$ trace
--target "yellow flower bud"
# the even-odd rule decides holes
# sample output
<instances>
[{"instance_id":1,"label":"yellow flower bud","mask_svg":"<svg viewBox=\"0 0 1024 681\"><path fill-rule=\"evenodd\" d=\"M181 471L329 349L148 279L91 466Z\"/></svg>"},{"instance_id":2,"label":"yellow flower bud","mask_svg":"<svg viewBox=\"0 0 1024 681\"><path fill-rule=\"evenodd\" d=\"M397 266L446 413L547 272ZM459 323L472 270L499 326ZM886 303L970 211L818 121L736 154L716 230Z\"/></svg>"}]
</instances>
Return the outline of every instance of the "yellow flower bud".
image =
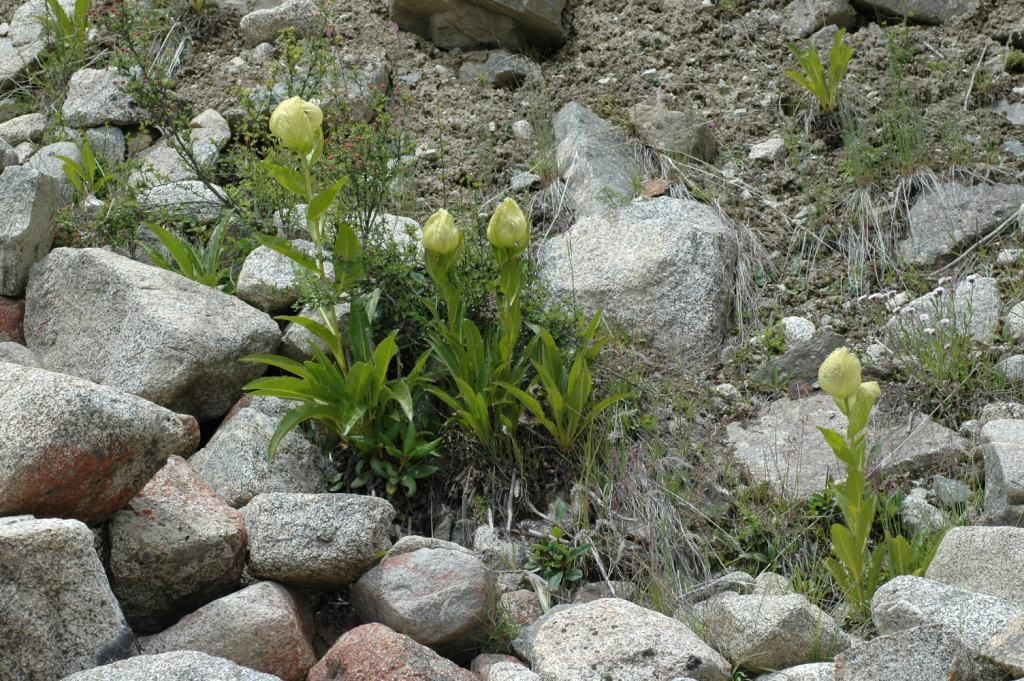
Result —
<instances>
[{"instance_id":1,"label":"yellow flower bud","mask_svg":"<svg viewBox=\"0 0 1024 681\"><path fill-rule=\"evenodd\" d=\"M461 243L462 236L449 212L442 208L433 214L426 222L422 230L422 245L427 252L439 255L447 255L455 251Z\"/></svg>"},{"instance_id":2,"label":"yellow flower bud","mask_svg":"<svg viewBox=\"0 0 1024 681\"><path fill-rule=\"evenodd\" d=\"M496 247L510 249L517 248L521 250L529 240L530 232L529 223L516 201L510 198L506 198L495 211L490 220L487 231L488 240Z\"/></svg>"},{"instance_id":3,"label":"yellow flower bud","mask_svg":"<svg viewBox=\"0 0 1024 681\"><path fill-rule=\"evenodd\" d=\"M869 398L873 402L877 400L881 395L881 390L879 384L875 381L862 383L860 386L857 393L857 399L860 400L865 398Z\"/></svg>"},{"instance_id":4,"label":"yellow flower bud","mask_svg":"<svg viewBox=\"0 0 1024 681\"><path fill-rule=\"evenodd\" d=\"M272 132L285 147L307 158L317 146L321 133L320 127L323 119L322 111L318 106L299 97L295 96L283 101L276 107L271 116L269 126Z\"/></svg>"},{"instance_id":5,"label":"yellow flower bud","mask_svg":"<svg viewBox=\"0 0 1024 681\"><path fill-rule=\"evenodd\" d=\"M827 393L837 400L845 400L857 393L861 386L861 366L859 360L845 346L833 351L819 367L818 380L820 387Z\"/></svg>"}]
</instances>

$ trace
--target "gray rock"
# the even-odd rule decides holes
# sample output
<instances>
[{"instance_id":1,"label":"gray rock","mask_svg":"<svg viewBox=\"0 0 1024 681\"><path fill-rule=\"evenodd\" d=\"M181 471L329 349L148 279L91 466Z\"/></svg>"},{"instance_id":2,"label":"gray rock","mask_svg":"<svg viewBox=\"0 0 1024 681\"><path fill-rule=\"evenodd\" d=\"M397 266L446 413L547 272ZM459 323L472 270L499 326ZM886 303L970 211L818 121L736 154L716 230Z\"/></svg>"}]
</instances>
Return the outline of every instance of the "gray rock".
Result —
<instances>
[{"instance_id":1,"label":"gray rock","mask_svg":"<svg viewBox=\"0 0 1024 681\"><path fill-rule=\"evenodd\" d=\"M41 138L47 124L47 119L45 115L40 113L30 113L10 119L0 124L0 137L13 147L26 142L38 142Z\"/></svg>"},{"instance_id":2,"label":"gray rock","mask_svg":"<svg viewBox=\"0 0 1024 681\"><path fill-rule=\"evenodd\" d=\"M870 13L879 13L883 15L892 15L927 24L942 24L966 13L977 7L977 0L852 0L852 4L862 11Z\"/></svg>"},{"instance_id":3,"label":"gray rock","mask_svg":"<svg viewBox=\"0 0 1024 681\"><path fill-rule=\"evenodd\" d=\"M265 246L259 246L247 256L238 275L236 294L239 298L256 307L265 311L275 313L288 311L299 298L302 291L301 276L312 276L286 256ZM308 255L315 255L315 247L312 242L297 239L290 242L297 250ZM327 262L327 274L333 277L333 266Z\"/></svg>"},{"instance_id":4,"label":"gray rock","mask_svg":"<svg viewBox=\"0 0 1024 681\"><path fill-rule=\"evenodd\" d=\"M785 14L785 29L790 38L805 38L826 26L835 25L841 28L849 29L856 26L857 18L857 13L847 0L795 0L786 7Z\"/></svg>"},{"instance_id":5,"label":"gray rock","mask_svg":"<svg viewBox=\"0 0 1024 681\"><path fill-rule=\"evenodd\" d=\"M190 463L224 501L234 508L245 506L258 494L271 492L318 493L327 491L326 477L329 463L319 450L295 430L283 438L273 459L269 461L267 455L270 440L280 420L251 408L245 408L220 427L206 446L191 458Z\"/></svg>"},{"instance_id":6,"label":"gray rock","mask_svg":"<svg viewBox=\"0 0 1024 681\"><path fill-rule=\"evenodd\" d=\"M903 523L912 533L933 534L947 525L947 519L941 510L929 503L927 490L923 488L915 488L902 500L901 511L901 518Z\"/></svg>"},{"instance_id":7,"label":"gray rock","mask_svg":"<svg viewBox=\"0 0 1024 681\"><path fill-rule=\"evenodd\" d=\"M64 169L65 162L61 157L69 158L76 162L81 163L82 158L80 148L75 142L64 141L48 145L41 148L27 161L25 165L52 179L58 188L62 205L66 204L73 198L74 190L71 183L68 179Z\"/></svg>"},{"instance_id":8,"label":"gray rock","mask_svg":"<svg viewBox=\"0 0 1024 681\"><path fill-rule=\"evenodd\" d=\"M530 77L539 75L540 69L525 56L513 54L503 50L490 52L485 62L463 62L459 69L458 76L459 80L470 83L482 83L497 88L515 89L525 83Z\"/></svg>"},{"instance_id":9,"label":"gray rock","mask_svg":"<svg viewBox=\"0 0 1024 681\"><path fill-rule=\"evenodd\" d=\"M845 471L818 431L819 426L844 431L847 422L829 396L822 394L799 400L782 399L768 404L756 421L743 425L735 423L727 425L727 440L735 449L735 456L755 480L769 482L776 494L806 498L824 489L827 479L841 480ZM926 474L951 465L965 456L965 444L960 436L920 413L903 416L876 411L868 429L868 441L883 443L881 459L875 464L884 473Z\"/></svg>"},{"instance_id":10,"label":"gray rock","mask_svg":"<svg viewBox=\"0 0 1024 681\"><path fill-rule=\"evenodd\" d=\"M825 663L813 663L801 665L773 673L757 677L756 681L835 681L835 663L829 662Z\"/></svg>"},{"instance_id":11,"label":"gray rock","mask_svg":"<svg viewBox=\"0 0 1024 681\"><path fill-rule=\"evenodd\" d=\"M280 353L297 361L303 362L314 358L310 345L314 344L324 351L328 351L327 344L302 325L290 321L285 328L281 343ZM335 312L343 334L347 334L349 303L342 303L335 306ZM323 319L317 309L306 307L298 315L322 323Z\"/></svg>"},{"instance_id":12,"label":"gray rock","mask_svg":"<svg viewBox=\"0 0 1024 681\"><path fill-rule=\"evenodd\" d=\"M1024 340L1024 300L1014 305L1007 314L1004 323L1004 330L1013 338L1019 340Z\"/></svg>"},{"instance_id":13,"label":"gray rock","mask_svg":"<svg viewBox=\"0 0 1024 681\"><path fill-rule=\"evenodd\" d=\"M877 589L871 603L872 619L880 634L889 634L923 625L942 625L958 634L969 648L978 650L1010 621L1024 612L1024 608L999 598L948 585L934 580L905 575L894 578Z\"/></svg>"},{"instance_id":14,"label":"gray rock","mask_svg":"<svg viewBox=\"0 0 1024 681\"><path fill-rule=\"evenodd\" d=\"M45 47L44 40L34 40L24 44L18 44L14 38L8 37L0 37L0 92L13 88L25 77L31 67L36 64ZM35 4L30 2L25 5Z\"/></svg>"},{"instance_id":15,"label":"gray rock","mask_svg":"<svg viewBox=\"0 0 1024 681\"><path fill-rule=\"evenodd\" d=\"M184 459L173 455L165 465L127 505L110 519L109 532L111 585L129 621L138 633L151 633L173 623L177 618L214 599L226 595L237 587L245 560L246 527L241 514L222 502Z\"/></svg>"},{"instance_id":16,"label":"gray rock","mask_svg":"<svg viewBox=\"0 0 1024 681\"><path fill-rule=\"evenodd\" d=\"M1024 504L1024 420L995 420L987 423L982 427L981 436L985 466L985 493L984 510L991 513L1001 510L1007 506Z\"/></svg>"},{"instance_id":17,"label":"gray rock","mask_svg":"<svg viewBox=\"0 0 1024 681\"><path fill-rule=\"evenodd\" d=\"M957 333L968 333L978 341L988 342L999 326L1001 302L997 281L993 278L970 275L960 282L952 292L944 287L940 287L912 301L898 310L885 325L884 332L890 344L898 349L913 348L922 335ZM954 330L946 330L951 324Z\"/></svg>"},{"instance_id":18,"label":"gray rock","mask_svg":"<svg viewBox=\"0 0 1024 681\"><path fill-rule=\"evenodd\" d=\"M118 165L124 162L127 148L127 142L124 132L116 126L103 126L85 130L84 135L97 159L101 165L105 165L104 170L109 171Z\"/></svg>"},{"instance_id":19,"label":"gray rock","mask_svg":"<svg viewBox=\"0 0 1024 681\"><path fill-rule=\"evenodd\" d=\"M1009 382L1024 382L1024 355L1013 355L999 361L996 365L995 370Z\"/></svg>"},{"instance_id":20,"label":"gray rock","mask_svg":"<svg viewBox=\"0 0 1024 681\"><path fill-rule=\"evenodd\" d=\"M779 574L771 572L766 572L757 576L754 582L754 588L752 594L760 596L782 596L795 593L791 580Z\"/></svg>"},{"instance_id":21,"label":"gray rock","mask_svg":"<svg viewBox=\"0 0 1024 681\"><path fill-rule=\"evenodd\" d=\"M535 132L533 126L527 119L521 119L512 123L511 127L513 135L516 139L527 141L533 139Z\"/></svg>"},{"instance_id":22,"label":"gray rock","mask_svg":"<svg viewBox=\"0 0 1024 681\"><path fill-rule=\"evenodd\" d=\"M377 114L377 107L381 101L381 97L387 92L390 85L390 72L386 63L378 61L372 61L362 64L349 64L338 70L336 83L326 88L331 93L336 93L343 102L346 115L356 120L370 122ZM326 101L335 101L333 96Z\"/></svg>"},{"instance_id":23,"label":"gray rock","mask_svg":"<svg viewBox=\"0 0 1024 681\"><path fill-rule=\"evenodd\" d=\"M350 599L363 622L379 622L447 656L464 657L473 649L476 637L491 615L494 607L494 579L492 573L478 558L460 551L424 548L412 552L387 557L378 565L367 572L350 589Z\"/></svg>"},{"instance_id":24,"label":"gray rock","mask_svg":"<svg viewBox=\"0 0 1024 681\"><path fill-rule=\"evenodd\" d=\"M703 619L705 630L705 639L734 664L750 669L771 670L830 659L850 646L849 638L830 617L799 594L779 596L741 595L726 593L707 601Z\"/></svg>"},{"instance_id":25,"label":"gray rock","mask_svg":"<svg viewBox=\"0 0 1024 681\"><path fill-rule=\"evenodd\" d=\"M142 655L68 676L63 681L256 681L280 681L278 677L252 670L225 659L194 651L176 651L153 655Z\"/></svg>"},{"instance_id":26,"label":"gray rock","mask_svg":"<svg viewBox=\"0 0 1024 681\"><path fill-rule=\"evenodd\" d=\"M173 651L192 650L224 658L254 670L277 676L286 681L305 681L307 673L317 660L309 638L309 632L300 602L284 587L270 582L260 582L210 603L189 615L167 630L140 640L143 652L149 655Z\"/></svg>"},{"instance_id":27,"label":"gray rock","mask_svg":"<svg viewBox=\"0 0 1024 681\"><path fill-rule=\"evenodd\" d=\"M1024 103L1011 103L1005 100L1001 100L990 109L1000 114L1012 125L1017 126L1024 126Z\"/></svg>"},{"instance_id":28,"label":"gray rock","mask_svg":"<svg viewBox=\"0 0 1024 681\"><path fill-rule=\"evenodd\" d=\"M541 176L530 172L520 172L513 175L510 184L510 189L514 192L521 192L539 186L543 179Z\"/></svg>"},{"instance_id":29,"label":"gray rock","mask_svg":"<svg viewBox=\"0 0 1024 681\"><path fill-rule=\"evenodd\" d=\"M942 506L947 509L955 509L963 506L968 502L971 492L970 488L966 485L959 481L947 478L941 475L934 475L932 485L932 490Z\"/></svg>"},{"instance_id":30,"label":"gray rock","mask_svg":"<svg viewBox=\"0 0 1024 681\"><path fill-rule=\"evenodd\" d=\"M22 164L28 160L34 152L34 145L30 142L23 142L13 147L18 158L18 163Z\"/></svg>"},{"instance_id":31,"label":"gray rock","mask_svg":"<svg viewBox=\"0 0 1024 681\"><path fill-rule=\"evenodd\" d=\"M1011 675L1015 678L1024 676L1024 613L1012 620L989 640L982 651L983 657L1004 672Z\"/></svg>"},{"instance_id":32,"label":"gray rock","mask_svg":"<svg viewBox=\"0 0 1024 681\"><path fill-rule=\"evenodd\" d=\"M519 569L530 559L531 551L529 543L524 541L503 537L487 524L476 529L474 537L473 549L491 569Z\"/></svg>"},{"instance_id":33,"label":"gray rock","mask_svg":"<svg viewBox=\"0 0 1024 681\"><path fill-rule=\"evenodd\" d=\"M307 204L298 204L292 207L278 210L273 215L273 220L277 236L291 240L308 240L310 236L306 220Z\"/></svg>"},{"instance_id":34,"label":"gray rock","mask_svg":"<svg viewBox=\"0 0 1024 681\"><path fill-rule=\"evenodd\" d=\"M84 68L73 74L69 82L67 95L62 108L62 115L66 124L77 128L92 128L106 125L123 126L132 126L141 123L145 114L136 104L127 92L128 77L113 68L102 69Z\"/></svg>"},{"instance_id":35,"label":"gray rock","mask_svg":"<svg viewBox=\"0 0 1024 681\"><path fill-rule=\"evenodd\" d=\"M322 22L319 6L311 0L289 0L271 8L253 11L242 18L240 24L243 41L246 46L252 47L264 42L274 42L280 32L285 29L292 29L297 38L314 37L321 30Z\"/></svg>"},{"instance_id":36,"label":"gray rock","mask_svg":"<svg viewBox=\"0 0 1024 681\"><path fill-rule=\"evenodd\" d=\"M751 377L754 381L763 384L775 384L779 379L784 378L790 381L797 380L809 383L816 381L819 367L832 351L847 344L845 338L828 330L821 330L808 340L794 344L781 355L772 359L757 370Z\"/></svg>"},{"instance_id":37,"label":"gray rock","mask_svg":"<svg viewBox=\"0 0 1024 681\"><path fill-rule=\"evenodd\" d=\"M218 219L223 205L217 193L224 190L216 186L212 188L198 180L180 180L150 187L139 195L139 204L142 209L149 212L162 213L177 217L191 219L204 224L212 223Z\"/></svg>"},{"instance_id":38,"label":"gray rock","mask_svg":"<svg viewBox=\"0 0 1024 681\"><path fill-rule=\"evenodd\" d=\"M31 168L14 166L4 169L0 176L0 295L11 296L21 296L24 292L32 265L47 255L52 243L55 231L54 215L59 206L59 188L52 179Z\"/></svg>"},{"instance_id":39,"label":"gray rock","mask_svg":"<svg viewBox=\"0 0 1024 681\"><path fill-rule=\"evenodd\" d=\"M0 171L6 168L6 167L19 164L19 158L13 146L0 137Z\"/></svg>"},{"instance_id":40,"label":"gray rock","mask_svg":"<svg viewBox=\"0 0 1024 681\"><path fill-rule=\"evenodd\" d=\"M576 592L573 603L578 604L587 603L604 598L618 598L629 601L634 601L637 596L637 588L632 582L612 580L608 582L593 582L585 584Z\"/></svg>"},{"instance_id":41,"label":"gray rock","mask_svg":"<svg viewBox=\"0 0 1024 681\"><path fill-rule=\"evenodd\" d=\"M476 554L470 549L455 543L434 537L427 537L416 535L407 535L399 539L394 546L389 549L384 557L391 557L413 552L425 548L458 552L468 555L476 557Z\"/></svg>"},{"instance_id":42,"label":"gray rock","mask_svg":"<svg viewBox=\"0 0 1024 681\"><path fill-rule=\"evenodd\" d=\"M560 19L566 0L390 0L390 18L403 29L423 36L442 48L502 47L510 49L520 49L530 44L542 46L557 47L566 39L566 31Z\"/></svg>"},{"instance_id":43,"label":"gray rock","mask_svg":"<svg viewBox=\"0 0 1024 681\"><path fill-rule=\"evenodd\" d=\"M1004 526L1017 527L1024 528L1024 505L1016 505L1014 506L1009 506L996 512L986 513L978 517L975 524L982 526L991 526L995 527Z\"/></svg>"},{"instance_id":44,"label":"gray rock","mask_svg":"<svg viewBox=\"0 0 1024 681\"><path fill-rule=\"evenodd\" d=\"M48 44L51 38L47 33L42 17L50 11L44 0L30 0L16 8L10 18L9 34L15 46L24 46L35 44L44 46ZM60 0L60 4L63 10L69 14L73 11L74 5L73 0Z\"/></svg>"},{"instance_id":45,"label":"gray rock","mask_svg":"<svg viewBox=\"0 0 1024 681\"><path fill-rule=\"evenodd\" d=\"M130 176L129 181L133 184L153 184L195 179L195 171L166 137L138 154L137 159L141 164L139 169ZM231 139L231 132L228 123L216 110L208 109L191 119L188 135L184 140L188 143L193 160L202 168L209 168L218 160L221 148Z\"/></svg>"},{"instance_id":46,"label":"gray rock","mask_svg":"<svg viewBox=\"0 0 1024 681\"><path fill-rule=\"evenodd\" d=\"M554 608L534 624L523 629L513 645L517 653L530 662L533 670L543 678L573 680L611 678L620 681L673 681L681 677L693 677L708 681L723 681L730 678L732 670L728 662L685 625L677 620L620 599L601 599L587 604Z\"/></svg>"},{"instance_id":47,"label":"gray rock","mask_svg":"<svg viewBox=\"0 0 1024 681\"><path fill-rule=\"evenodd\" d=\"M909 235L899 246L900 255L911 264L931 265L944 256L952 254L982 238L1008 218L1016 214L1024 200L1024 187L1002 184L965 186L955 183L941 183L920 198L911 209L908 217Z\"/></svg>"},{"instance_id":48,"label":"gray rock","mask_svg":"<svg viewBox=\"0 0 1024 681\"><path fill-rule=\"evenodd\" d=\"M815 325L809 320L803 317L795 316L788 316L781 320L781 324L787 348L802 343L806 342L812 339L816 330Z\"/></svg>"},{"instance_id":49,"label":"gray rock","mask_svg":"<svg viewBox=\"0 0 1024 681\"><path fill-rule=\"evenodd\" d=\"M1024 607L1024 528L1004 527L955 527L946 533L926 573L927 578L955 586L1004 599L1017 606Z\"/></svg>"},{"instance_id":50,"label":"gray rock","mask_svg":"<svg viewBox=\"0 0 1024 681\"><path fill-rule=\"evenodd\" d=\"M522 665L509 662L498 662L490 667L488 671L487 681L542 681L542 678Z\"/></svg>"},{"instance_id":51,"label":"gray rock","mask_svg":"<svg viewBox=\"0 0 1024 681\"><path fill-rule=\"evenodd\" d=\"M93 535L85 525L74 520L36 519L26 515L0 519L0 658L3 662L3 678L13 681L48 681L129 656L134 652L134 638L108 585L102 565L93 547Z\"/></svg>"},{"instance_id":52,"label":"gray rock","mask_svg":"<svg viewBox=\"0 0 1024 681\"><path fill-rule=\"evenodd\" d=\"M4 362L27 367L39 368L39 363L34 354L27 348L19 343L6 341L0 342L0 363Z\"/></svg>"},{"instance_id":53,"label":"gray rock","mask_svg":"<svg viewBox=\"0 0 1024 681\"><path fill-rule=\"evenodd\" d=\"M554 116L553 125L556 144L556 159L559 172L566 182L568 198L579 215L600 215L613 208L629 203L634 196L641 179L641 173L629 141L616 129L586 107L576 102L569 102Z\"/></svg>"},{"instance_id":54,"label":"gray rock","mask_svg":"<svg viewBox=\"0 0 1024 681\"><path fill-rule=\"evenodd\" d=\"M737 243L735 233L711 208L696 202L663 197L579 220L571 229L547 240L540 248L541 275L558 296L573 300L587 310L604 309L608 316L640 336L648 336L659 350L684 358L697 359L710 355L721 342L729 320L729 302L733 288Z\"/></svg>"},{"instance_id":55,"label":"gray rock","mask_svg":"<svg viewBox=\"0 0 1024 681\"><path fill-rule=\"evenodd\" d=\"M249 535L249 563L253 576L287 584L335 591L354 582L376 562L378 555L389 547L388 532L396 511L386 500L369 496L345 494L307 494L268 493L255 496L242 510Z\"/></svg>"},{"instance_id":56,"label":"gray rock","mask_svg":"<svg viewBox=\"0 0 1024 681\"><path fill-rule=\"evenodd\" d=\"M1021 261L1024 256L1024 249L1018 248L1000 249L997 255L996 262L997 266L1004 267L1011 267ZM1021 145L1021 156L1024 156L1024 145Z\"/></svg>"},{"instance_id":57,"label":"gray rock","mask_svg":"<svg viewBox=\"0 0 1024 681\"><path fill-rule=\"evenodd\" d=\"M979 419L982 425L990 421L1006 419L1015 420L1019 420L1024 419L1024 404L1013 402L994 402L983 406ZM978 434L980 437L980 430Z\"/></svg>"},{"instance_id":58,"label":"gray rock","mask_svg":"<svg viewBox=\"0 0 1024 681\"><path fill-rule=\"evenodd\" d=\"M79 519L91 523L101 523L126 504L164 464L170 455L190 455L191 442L183 422L176 414L137 397L75 377L7 363L0 363L0 482L0 515L23 513Z\"/></svg>"},{"instance_id":59,"label":"gray rock","mask_svg":"<svg viewBox=\"0 0 1024 681\"><path fill-rule=\"evenodd\" d=\"M264 372L263 365L240 363L238 359L248 354L274 352L281 336L275 321L263 313L230 296L165 270L151 267L99 249L74 249L58 248L33 268L26 294L25 334L27 343L45 367L110 385L204 421L223 415L241 394L241 387Z\"/></svg>"},{"instance_id":60,"label":"gray rock","mask_svg":"<svg viewBox=\"0 0 1024 681\"><path fill-rule=\"evenodd\" d=\"M711 124L696 112L672 110L660 105L653 106L638 104L630 110L631 118L639 137L647 144L667 154L680 156L710 163L717 157L717 144L713 133Z\"/></svg>"},{"instance_id":61,"label":"gray rock","mask_svg":"<svg viewBox=\"0 0 1024 681\"><path fill-rule=\"evenodd\" d=\"M731 592L743 595L752 594L755 588L755 580L753 576L743 571L733 571L723 575L715 577L692 587L685 593L686 599L690 603L699 603L722 593Z\"/></svg>"},{"instance_id":62,"label":"gray rock","mask_svg":"<svg viewBox=\"0 0 1024 681\"><path fill-rule=\"evenodd\" d=\"M748 157L750 161L774 162L784 157L786 152L785 141L781 138L772 138L763 142L754 144L751 147Z\"/></svg>"},{"instance_id":63,"label":"gray rock","mask_svg":"<svg viewBox=\"0 0 1024 681\"><path fill-rule=\"evenodd\" d=\"M837 656L835 681L935 681L953 679L981 679L978 660L956 633L941 626L933 625L909 629L876 638L860 644Z\"/></svg>"}]
</instances>

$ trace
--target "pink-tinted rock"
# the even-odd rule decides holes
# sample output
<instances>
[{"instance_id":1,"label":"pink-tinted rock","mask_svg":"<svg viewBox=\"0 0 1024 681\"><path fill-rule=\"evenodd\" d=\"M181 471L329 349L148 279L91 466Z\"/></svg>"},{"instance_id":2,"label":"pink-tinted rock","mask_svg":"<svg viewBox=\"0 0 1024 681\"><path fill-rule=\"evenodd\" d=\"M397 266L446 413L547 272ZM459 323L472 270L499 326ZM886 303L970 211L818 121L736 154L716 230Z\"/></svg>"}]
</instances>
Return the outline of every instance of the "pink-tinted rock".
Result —
<instances>
[{"instance_id":1,"label":"pink-tinted rock","mask_svg":"<svg viewBox=\"0 0 1024 681\"><path fill-rule=\"evenodd\" d=\"M0 362L0 515L25 513L43 517L75 518L93 524L102 522L127 504L164 464L169 456L186 453L189 445L184 426L175 413L132 395L73 376Z\"/></svg>"},{"instance_id":2,"label":"pink-tinted rock","mask_svg":"<svg viewBox=\"0 0 1024 681\"><path fill-rule=\"evenodd\" d=\"M543 613L538 597L533 590L523 589L501 594L499 601L499 608L518 626L526 626L537 620Z\"/></svg>"},{"instance_id":3,"label":"pink-tinted rock","mask_svg":"<svg viewBox=\"0 0 1024 681\"><path fill-rule=\"evenodd\" d=\"M341 637L338 641L310 671L307 681L419 681L477 681L477 677L471 672L440 656L432 650L382 624L367 624L351 630Z\"/></svg>"},{"instance_id":4,"label":"pink-tinted rock","mask_svg":"<svg viewBox=\"0 0 1024 681\"><path fill-rule=\"evenodd\" d=\"M260 582L210 603L182 619L167 630L140 640L144 655L180 650L192 650L227 659L246 667L277 676L286 681L305 681L308 670L317 662L311 643L307 615L288 589L270 582Z\"/></svg>"},{"instance_id":5,"label":"pink-tinted rock","mask_svg":"<svg viewBox=\"0 0 1024 681\"><path fill-rule=\"evenodd\" d=\"M110 559L111 585L127 618L137 633L157 631L182 615L237 588L245 560L246 532L242 514L224 503L184 459L174 456L124 509L110 519Z\"/></svg>"},{"instance_id":6,"label":"pink-tinted rock","mask_svg":"<svg viewBox=\"0 0 1024 681\"><path fill-rule=\"evenodd\" d=\"M501 663L517 664L525 668L525 665L515 656L499 654L481 654L474 658L470 667L471 671L476 674L480 681L489 681L489 673L492 666Z\"/></svg>"},{"instance_id":7,"label":"pink-tinted rock","mask_svg":"<svg viewBox=\"0 0 1024 681\"><path fill-rule=\"evenodd\" d=\"M188 442L186 453L182 455L186 458L199 449L201 441L201 431L198 421L192 416L188 414L177 414L186 431L186 435Z\"/></svg>"},{"instance_id":8,"label":"pink-tinted rock","mask_svg":"<svg viewBox=\"0 0 1024 681\"><path fill-rule=\"evenodd\" d=\"M23 300L0 296L0 342L14 342L25 345L23 325L25 310L25 304Z\"/></svg>"},{"instance_id":9,"label":"pink-tinted rock","mask_svg":"<svg viewBox=\"0 0 1024 681\"><path fill-rule=\"evenodd\" d=\"M473 554L444 548L422 548L411 552L387 557L378 565L364 574L350 590L350 598L357 612L364 621L382 623L454 659L464 659L470 655L492 617L494 581L491 571Z\"/></svg>"}]
</instances>

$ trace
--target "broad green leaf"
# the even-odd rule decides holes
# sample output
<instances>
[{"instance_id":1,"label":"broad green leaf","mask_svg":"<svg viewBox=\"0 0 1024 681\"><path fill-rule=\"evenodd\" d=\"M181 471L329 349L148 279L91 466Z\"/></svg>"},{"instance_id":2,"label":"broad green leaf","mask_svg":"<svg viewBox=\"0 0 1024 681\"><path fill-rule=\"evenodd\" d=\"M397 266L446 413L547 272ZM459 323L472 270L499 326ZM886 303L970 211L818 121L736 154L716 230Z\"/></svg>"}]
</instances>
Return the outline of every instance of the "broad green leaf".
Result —
<instances>
[{"instance_id":1,"label":"broad green leaf","mask_svg":"<svg viewBox=\"0 0 1024 681\"><path fill-rule=\"evenodd\" d=\"M337 194L340 190L347 182L347 178L343 177L319 193L310 201L307 207L307 221L316 223L327 210L333 202Z\"/></svg>"},{"instance_id":2,"label":"broad green leaf","mask_svg":"<svg viewBox=\"0 0 1024 681\"><path fill-rule=\"evenodd\" d=\"M274 163L268 159L263 159L262 164L267 171L281 186L304 201L309 201L309 192L307 191L306 178L299 172L289 168Z\"/></svg>"}]
</instances>

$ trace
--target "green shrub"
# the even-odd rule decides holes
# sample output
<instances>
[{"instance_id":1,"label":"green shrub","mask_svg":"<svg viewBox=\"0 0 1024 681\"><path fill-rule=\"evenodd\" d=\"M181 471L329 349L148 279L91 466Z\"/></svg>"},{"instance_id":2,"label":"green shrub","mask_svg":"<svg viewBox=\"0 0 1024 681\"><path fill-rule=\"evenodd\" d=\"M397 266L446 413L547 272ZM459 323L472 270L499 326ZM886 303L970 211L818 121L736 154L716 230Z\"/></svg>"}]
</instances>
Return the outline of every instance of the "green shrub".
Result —
<instances>
[{"instance_id":1,"label":"green shrub","mask_svg":"<svg viewBox=\"0 0 1024 681\"><path fill-rule=\"evenodd\" d=\"M802 71L787 70L786 75L803 87L816 99L824 113L831 114L836 110L842 84L848 70L849 62L853 55L853 49L844 43L845 29L840 29L835 38L829 53L829 64L827 69L822 65L817 50L813 45L804 50L792 43L788 47L802 68Z\"/></svg>"}]
</instances>

